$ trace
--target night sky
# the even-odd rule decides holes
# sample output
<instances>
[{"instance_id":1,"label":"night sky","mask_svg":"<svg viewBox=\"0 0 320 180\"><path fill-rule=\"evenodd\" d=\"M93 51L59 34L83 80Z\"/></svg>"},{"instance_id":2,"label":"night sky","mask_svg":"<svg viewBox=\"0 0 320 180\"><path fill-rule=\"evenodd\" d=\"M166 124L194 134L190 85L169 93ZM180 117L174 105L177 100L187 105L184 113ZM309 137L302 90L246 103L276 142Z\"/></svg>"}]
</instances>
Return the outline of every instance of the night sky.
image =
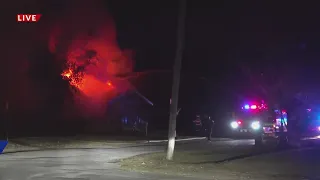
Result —
<instances>
[{"instance_id":1,"label":"night sky","mask_svg":"<svg viewBox=\"0 0 320 180\"><path fill-rule=\"evenodd\" d=\"M275 83L281 76L291 77L286 79L288 88L299 87L296 91L308 93L315 92L319 87L317 82L319 78L317 67L319 55L319 26L317 22L320 14L317 9L317 4L297 3L290 1L280 3L250 1L188 1L185 49L183 63L182 74L189 79L181 89L182 94L195 85L200 91L194 95L200 100L205 94L207 102L202 99L203 107L214 106L230 106L238 97L250 94L256 82L251 82L251 76L258 76L262 73L266 75L271 84ZM152 69L171 69L174 57L176 36L177 6L178 3L138 1L116 1L111 4L118 27L120 45L133 47L137 52L137 70ZM207 83L196 85L200 77L205 77ZM248 69L253 73L249 75L243 72L243 68ZM201 92L201 89L207 89L206 93ZM194 100L193 102L201 103L201 101Z\"/></svg>"},{"instance_id":2,"label":"night sky","mask_svg":"<svg viewBox=\"0 0 320 180\"><path fill-rule=\"evenodd\" d=\"M251 91L253 85L248 74L244 73L242 69L250 69L250 76L258 76L262 73L268 75L271 82L283 73L292 72L288 75L292 79L289 86L305 87L305 91L315 91L319 88L317 83L319 75L318 71L319 45L320 39L318 18L320 14L317 8L317 4L295 3L291 1L282 2L276 1L234 1L193 1L189 0L187 6L186 36L183 61L180 106L191 104L210 113L216 109L224 109L234 102L236 98ZM103 3L115 19L117 31L117 38L121 48L129 48L135 50L135 71L166 70L171 70L175 56L177 16L178 12L178 1L116 0ZM10 60L6 69L7 75L5 79L8 83L12 82L14 72L13 68L17 65L25 52L32 47L43 48L37 51L42 54L47 53L44 46L49 24L55 19L62 17L66 11L72 7L72 1L33 1L23 2L13 1L8 3L6 20L8 24L4 39L6 51ZM162 80L153 90L145 84L139 89L153 101L166 98L161 97L161 88L166 89L169 93L171 84L171 74L166 71L161 74ZM31 24L16 24L15 15L19 12L42 13L43 17L37 25ZM13 91L10 87L8 91Z\"/></svg>"}]
</instances>

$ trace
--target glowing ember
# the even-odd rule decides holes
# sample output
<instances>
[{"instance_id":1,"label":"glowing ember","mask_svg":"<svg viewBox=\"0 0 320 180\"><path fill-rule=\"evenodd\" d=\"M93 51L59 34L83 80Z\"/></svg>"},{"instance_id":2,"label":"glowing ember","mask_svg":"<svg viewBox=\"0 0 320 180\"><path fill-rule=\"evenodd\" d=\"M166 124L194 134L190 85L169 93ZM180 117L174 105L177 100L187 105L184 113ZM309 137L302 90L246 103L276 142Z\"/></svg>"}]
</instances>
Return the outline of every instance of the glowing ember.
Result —
<instances>
[{"instance_id":1,"label":"glowing ember","mask_svg":"<svg viewBox=\"0 0 320 180\"><path fill-rule=\"evenodd\" d=\"M81 89L81 87L83 83L83 76L84 74L80 72L76 73L74 73L76 72L70 69L68 69L64 71L61 75L64 79L68 80L70 84L71 85L78 88L79 89Z\"/></svg>"},{"instance_id":2,"label":"glowing ember","mask_svg":"<svg viewBox=\"0 0 320 180\"><path fill-rule=\"evenodd\" d=\"M67 70L61 74L63 77L70 78L72 75L72 70L68 70L70 69Z\"/></svg>"},{"instance_id":3,"label":"glowing ember","mask_svg":"<svg viewBox=\"0 0 320 180\"><path fill-rule=\"evenodd\" d=\"M109 81L108 80L107 85L110 87L112 87L112 83Z\"/></svg>"}]
</instances>

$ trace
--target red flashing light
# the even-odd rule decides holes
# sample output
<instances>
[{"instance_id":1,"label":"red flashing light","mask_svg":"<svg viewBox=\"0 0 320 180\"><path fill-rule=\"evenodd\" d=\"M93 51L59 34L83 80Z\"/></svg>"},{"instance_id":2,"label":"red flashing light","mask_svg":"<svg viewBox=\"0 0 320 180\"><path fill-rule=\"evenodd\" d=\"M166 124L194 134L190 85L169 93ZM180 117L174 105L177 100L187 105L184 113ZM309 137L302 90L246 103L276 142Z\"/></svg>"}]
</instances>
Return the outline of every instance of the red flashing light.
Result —
<instances>
[{"instance_id":1,"label":"red flashing light","mask_svg":"<svg viewBox=\"0 0 320 180\"><path fill-rule=\"evenodd\" d=\"M239 120L239 121L236 122L240 125L241 123L242 125L242 121Z\"/></svg>"},{"instance_id":2,"label":"red flashing light","mask_svg":"<svg viewBox=\"0 0 320 180\"><path fill-rule=\"evenodd\" d=\"M263 110L268 109L267 105L265 104L257 105L256 103L254 104L250 104L252 105L247 104L241 108L243 109L250 110L254 110L261 109Z\"/></svg>"},{"instance_id":3,"label":"red flashing light","mask_svg":"<svg viewBox=\"0 0 320 180\"><path fill-rule=\"evenodd\" d=\"M251 107L249 108L253 109L257 109L257 106L255 105L251 105Z\"/></svg>"}]
</instances>

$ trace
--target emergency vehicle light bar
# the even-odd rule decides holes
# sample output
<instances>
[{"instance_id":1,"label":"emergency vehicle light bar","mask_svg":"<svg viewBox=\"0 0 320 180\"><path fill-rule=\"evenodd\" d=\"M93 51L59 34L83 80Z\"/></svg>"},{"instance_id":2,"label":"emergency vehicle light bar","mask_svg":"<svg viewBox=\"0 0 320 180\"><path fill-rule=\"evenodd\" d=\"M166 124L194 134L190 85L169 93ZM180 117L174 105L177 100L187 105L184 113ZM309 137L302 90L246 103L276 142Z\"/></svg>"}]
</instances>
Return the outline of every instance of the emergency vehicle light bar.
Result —
<instances>
[{"instance_id":1,"label":"emergency vehicle light bar","mask_svg":"<svg viewBox=\"0 0 320 180\"><path fill-rule=\"evenodd\" d=\"M248 110L249 109L257 109L257 105L250 105L252 106L248 105L246 105L245 104L244 109Z\"/></svg>"}]
</instances>

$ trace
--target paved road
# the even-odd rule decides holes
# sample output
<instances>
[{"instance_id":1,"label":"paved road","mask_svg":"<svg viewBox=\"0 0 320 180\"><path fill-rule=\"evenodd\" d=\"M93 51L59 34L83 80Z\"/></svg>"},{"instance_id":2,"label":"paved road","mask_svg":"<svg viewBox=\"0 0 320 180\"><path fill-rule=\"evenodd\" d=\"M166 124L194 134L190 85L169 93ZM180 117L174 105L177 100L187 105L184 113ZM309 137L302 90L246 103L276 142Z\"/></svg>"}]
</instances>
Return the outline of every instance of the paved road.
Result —
<instances>
[{"instance_id":1,"label":"paved road","mask_svg":"<svg viewBox=\"0 0 320 180\"><path fill-rule=\"evenodd\" d=\"M119 159L141 154L146 153L162 151L166 148L164 143L155 143L146 146L132 147L113 149L100 149L52 150L28 152L8 154L4 154L0 156L0 180L34 180L38 179L55 180L59 179L94 180L106 179L110 180L145 179L159 180L182 179L188 179L188 178L164 176L164 175L145 174L120 171L117 162ZM227 141L222 141L212 142L208 145L221 148L252 145L254 141L248 140L231 140ZM208 146L207 142L194 141L186 143L182 142L177 143L177 149L189 149Z\"/></svg>"},{"instance_id":2,"label":"paved road","mask_svg":"<svg viewBox=\"0 0 320 180\"><path fill-rule=\"evenodd\" d=\"M152 143L152 144L133 147L105 149L77 149L55 150L38 151L17 153L12 153L0 155L0 180L37 180L41 179L50 180L56 180L60 179L65 180L69 179L80 180L101 180L99 179L118 180L139 179L164 180L195 179L184 177L176 177L152 174L145 174L130 172L119 170L119 165L116 163L119 159L150 152L157 152L165 150L165 143ZM201 141L177 142L176 150L186 150L210 148L219 152L223 155L217 160L222 162L235 160L228 158L230 152L240 151L244 149L250 149L254 143L253 140L227 140L223 141L217 141L211 142ZM287 158L287 160L281 160L281 162L292 162L293 157L299 156L300 158L294 162L306 165L311 162L315 167L320 168L319 166L315 166L320 160L319 150L312 149L305 152L293 151L293 153L285 153L289 155L285 157L279 156L263 156L267 161L273 159L273 162L280 158ZM257 160L248 158L243 160L241 156L233 156L239 161L234 161L236 165L238 163L250 164L254 167ZM308 169L303 172L312 173ZM312 177L316 177L317 174L313 174ZM296 178L290 176L291 180ZM317 162L313 163L312 158ZM304 162L303 159L309 159ZM260 162L266 162L265 160Z\"/></svg>"}]
</instances>

